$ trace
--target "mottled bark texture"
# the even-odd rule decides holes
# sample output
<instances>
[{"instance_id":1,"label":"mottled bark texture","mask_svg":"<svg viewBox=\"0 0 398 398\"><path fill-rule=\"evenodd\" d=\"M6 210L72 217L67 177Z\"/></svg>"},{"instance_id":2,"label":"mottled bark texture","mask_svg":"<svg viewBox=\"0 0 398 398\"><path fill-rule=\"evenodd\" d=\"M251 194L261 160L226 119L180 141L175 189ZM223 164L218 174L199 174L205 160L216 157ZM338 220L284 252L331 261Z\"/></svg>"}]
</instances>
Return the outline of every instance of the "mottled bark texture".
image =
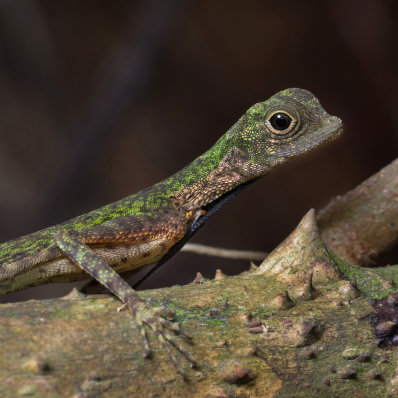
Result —
<instances>
[{"instance_id":1,"label":"mottled bark texture","mask_svg":"<svg viewBox=\"0 0 398 398\"><path fill-rule=\"evenodd\" d=\"M365 181L353 190L342 196L337 196L323 209L319 213L317 219L321 234L326 243L339 257L352 264L363 266L372 266L376 264L377 258L398 244L398 159Z\"/></svg>"},{"instance_id":2,"label":"mottled bark texture","mask_svg":"<svg viewBox=\"0 0 398 398\"><path fill-rule=\"evenodd\" d=\"M72 295L62 300L48 300L2 305L0 309L0 338L2 352L0 356L0 397L139 397L290 397L363 396L382 397L398 394L398 351L394 348L398 317L395 304L398 290L395 284L398 267L390 267L376 272L349 265L338 258L328 249L319 234L313 209L306 215L293 233L254 271L237 276L208 280L199 277L190 285L140 292L151 306L167 305L175 309L176 317L193 336L193 343L189 348L200 365L191 369L183 356L177 354L186 371L185 381L176 371L165 352L158 345L152 334L147 332L154 351L153 359L144 359L137 334L127 311L117 312L120 302L114 298L80 298Z\"/></svg>"}]
</instances>

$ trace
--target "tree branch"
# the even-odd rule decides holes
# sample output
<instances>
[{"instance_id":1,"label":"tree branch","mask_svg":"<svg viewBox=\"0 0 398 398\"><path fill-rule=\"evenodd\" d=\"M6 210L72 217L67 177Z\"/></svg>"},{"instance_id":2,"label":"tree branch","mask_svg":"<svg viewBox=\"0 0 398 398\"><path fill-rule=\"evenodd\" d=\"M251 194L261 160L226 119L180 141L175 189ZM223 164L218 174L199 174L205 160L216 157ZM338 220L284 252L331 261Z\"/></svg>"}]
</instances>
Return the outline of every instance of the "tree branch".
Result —
<instances>
[{"instance_id":1,"label":"tree branch","mask_svg":"<svg viewBox=\"0 0 398 398\"><path fill-rule=\"evenodd\" d=\"M398 244L398 159L397 159L361 184L353 190L342 196L337 196L323 209L319 213L317 219L322 237L330 248L341 258L350 263L362 266L372 266L379 257Z\"/></svg>"}]
</instances>

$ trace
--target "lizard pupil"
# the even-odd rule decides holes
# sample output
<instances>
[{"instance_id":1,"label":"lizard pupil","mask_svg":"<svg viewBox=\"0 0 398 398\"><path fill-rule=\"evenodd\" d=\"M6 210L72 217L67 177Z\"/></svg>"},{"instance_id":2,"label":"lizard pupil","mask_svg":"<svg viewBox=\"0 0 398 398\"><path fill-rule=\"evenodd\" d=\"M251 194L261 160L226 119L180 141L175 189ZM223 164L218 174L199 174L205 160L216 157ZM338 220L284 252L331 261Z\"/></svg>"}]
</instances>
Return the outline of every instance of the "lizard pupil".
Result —
<instances>
[{"instance_id":1,"label":"lizard pupil","mask_svg":"<svg viewBox=\"0 0 398 398\"><path fill-rule=\"evenodd\" d=\"M283 113L276 113L271 117L270 122L271 126L276 130L282 131L288 129L291 124L292 120L287 114Z\"/></svg>"}]
</instances>

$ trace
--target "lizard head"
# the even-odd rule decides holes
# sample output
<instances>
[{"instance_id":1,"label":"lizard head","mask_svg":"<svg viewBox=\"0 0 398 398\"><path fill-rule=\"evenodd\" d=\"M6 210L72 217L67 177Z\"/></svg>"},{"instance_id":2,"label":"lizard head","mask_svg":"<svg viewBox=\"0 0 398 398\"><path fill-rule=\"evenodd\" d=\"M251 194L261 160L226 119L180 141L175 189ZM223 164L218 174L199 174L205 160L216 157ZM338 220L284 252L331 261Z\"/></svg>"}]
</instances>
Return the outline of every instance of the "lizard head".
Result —
<instances>
[{"instance_id":1,"label":"lizard head","mask_svg":"<svg viewBox=\"0 0 398 398\"><path fill-rule=\"evenodd\" d=\"M252 106L246 113L228 132L226 139L230 146L235 148L235 158L241 160L236 162L236 170L241 174L252 177L256 177L267 174L287 161L333 140L342 133L342 121L338 118L330 115L324 110L315 96L308 91L296 88L292 88L279 92L266 101Z\"/></svg>"},{"instance_id":2,"label":"lizard head","mask_svg":"<svg viewBox=\"0 0 398 398\"><path fill-rule=\"evenodd\" d=\"M184 183L183 188L175 191L171 195L179 206L186 210L194 210L212 202L222 195L247 182L252 182L269 173L289 160L307 152L332 140L342 133L342 123L339 118L328 115L321 106L318 100L309 91L295 88L279 92L266 101L252 106L240 120L208 151L180 172L178 176Z\"/></svg>"}]
</instances>

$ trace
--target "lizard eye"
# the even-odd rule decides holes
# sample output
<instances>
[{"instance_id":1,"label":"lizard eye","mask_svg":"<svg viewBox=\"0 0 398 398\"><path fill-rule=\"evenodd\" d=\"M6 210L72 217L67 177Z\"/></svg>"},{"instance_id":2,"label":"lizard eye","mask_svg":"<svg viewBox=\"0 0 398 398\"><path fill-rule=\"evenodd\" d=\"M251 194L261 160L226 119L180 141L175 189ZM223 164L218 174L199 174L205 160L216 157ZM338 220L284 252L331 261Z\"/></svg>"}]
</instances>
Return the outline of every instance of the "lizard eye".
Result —
<instances>
[{"instance_id":1,"label":"lizard eye","mask_svg":"<svg viewBox=\"0 0 398 398\"><path fill-rule=\"evenodd\" d=\"M288 133L293 129L298 120L285 112L277 111L267 117L266 124L267 128L273 133L279 135L284 135Z\"/></svg>"},{"instance_id":2,"label":"lizard eye","mask_svg":"<svg viewBox=\"0 0 398 398\"><path fill-rule=\"evenodd\" d=\"M291 124L292 120L287 114L281 113L275 113L270 120L271 125L275 130L282 131L286 130Z\"/></svg>"}]
</instances>

